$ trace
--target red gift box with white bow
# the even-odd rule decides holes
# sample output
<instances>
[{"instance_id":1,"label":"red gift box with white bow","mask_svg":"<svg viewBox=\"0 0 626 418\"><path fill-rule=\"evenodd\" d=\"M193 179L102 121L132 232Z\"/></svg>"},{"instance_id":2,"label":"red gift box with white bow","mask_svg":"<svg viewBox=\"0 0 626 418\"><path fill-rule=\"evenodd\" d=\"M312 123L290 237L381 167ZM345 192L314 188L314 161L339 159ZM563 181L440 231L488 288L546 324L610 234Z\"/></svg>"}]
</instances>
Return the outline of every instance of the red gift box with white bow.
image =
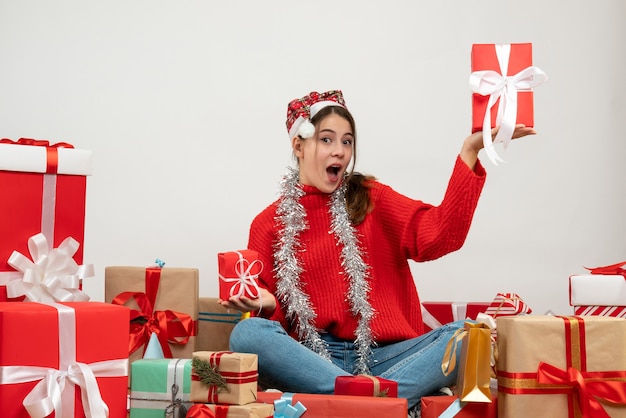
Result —
<instances>
[{"instance_id":1,"label":"red gift box with white bow","mask_svg":"<svg viewBox=\"0 0 626 418\"><path fill-rule=\"evenodd\" d=\"M0 302L0 403L3 417L27 418L31 416L70 417L94 417L125 418L127 414L129 308L98 302L75 302L55 304Z\"/></svg>"},{"instance_id":2,"label":"red gift box with white bow","mask_svg":"<svg viewBox=\"0 0 626 418\"><path fill-rule=\"evenodd\" d=\"M5 139L0 139L0 189L3 203L0 208L0 301L7 300L6 287L7 282L22 278L22 274L7 263L14 250L25 255L29 254L28 239L40 233L46 237L50 249L59 247L64 240L70 237L78 243L78 249L73 255L74 262L82 264L83 256L86 186L86 176L91 175L92 167L92 151L75 149L71 144L63 143L52 144L48 141L35 140L22 138L16 141Z\"/></svg>"}]
</instances>

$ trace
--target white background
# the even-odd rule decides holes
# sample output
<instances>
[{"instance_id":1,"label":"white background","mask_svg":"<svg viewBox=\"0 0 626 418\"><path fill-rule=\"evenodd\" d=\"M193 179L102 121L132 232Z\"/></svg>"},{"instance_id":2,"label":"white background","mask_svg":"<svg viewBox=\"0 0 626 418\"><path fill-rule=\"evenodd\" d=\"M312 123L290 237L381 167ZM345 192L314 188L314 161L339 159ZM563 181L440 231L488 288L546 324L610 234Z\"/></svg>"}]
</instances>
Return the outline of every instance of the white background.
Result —
<instances>
[{"instance_id":1,"label":"white background","mask_svg":"<svg viewBox=\"0 0 626 418\"><path fill-rule=\"evenodd\" d=\"M572 313L568 303L568 275L587 272L584 268L626 261L626 136L623 129L626 118L626 4L623 0L550 2L544 0L514 1L254 1L72 0L44 1L1 0L0 7L0 136L13 139L23 137L71 142L77 147L94 151L94 173L88 180L84 261L95 265L97 276L86 280L85 289L95 301L104 299L104 267L112 265L150 266L158 256L170 267L199 267L202 296L217 296L217 252L245 248L250 220L277 196L278 181L292 160L284 122L287 102L315 90L342 89L357 122L359 138L358 170L374 175L404 194L435 204L441 201L457 152L470 128L470 50L473 43L533 42L534 63L548 74L549 80L535 90L535 123L538 135L514 143L504 152L498 149L508 164L494 166L482 155L489 176L464 248L437 261L411 265L422 300L489 301L500 291L516 292L537 312Z\"/></svg>"}]
</instances>

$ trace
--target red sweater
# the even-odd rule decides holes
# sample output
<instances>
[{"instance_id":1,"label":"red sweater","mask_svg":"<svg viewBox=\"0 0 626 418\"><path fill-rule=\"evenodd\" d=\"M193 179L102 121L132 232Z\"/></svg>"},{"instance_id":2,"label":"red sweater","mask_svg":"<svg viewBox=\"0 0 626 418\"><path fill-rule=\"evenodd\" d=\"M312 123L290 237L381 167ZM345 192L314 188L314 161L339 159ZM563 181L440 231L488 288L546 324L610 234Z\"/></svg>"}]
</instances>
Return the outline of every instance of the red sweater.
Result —
<instances>
[{"instance_id":1,"label":"red sweater","mask_svg":"<svg viewBox=\"0 0 626 418\"><path fill-rule=\"evenodd\" d=\"M418 295L408 262L408 258L418 262L432 260L459 249L465 240L487 175L479 161L474 172L458 157L442 203L438 207L411 199L376 181L372 182L370 193L373 209L356 229L363 258L370 268L370 302L375 312L371 325L374 341L384 344L408 339L423 334L424 329ZM350 305L345 296L348 284L340 262L340 251L334 234L330 233L329 195L311 186L303 186L305 193L300 202L305 207L309 227L301 233L299 239L304 248L300 260L304 270L300 277L303 291L308 294L317 315L315 326L320 330L324 330L339 338L353 341L357 320L350 312ZM277 242L276 201L257 216L251 225L248 248L257 251L265 267L259 278L259 284L276 295L276 277L271 266L275 266L273 258L273 246ZM278 306L269 319L279 321L289 333L296 338L293 326L287 322L282 307Z\"/></svg>"}]
</instances>

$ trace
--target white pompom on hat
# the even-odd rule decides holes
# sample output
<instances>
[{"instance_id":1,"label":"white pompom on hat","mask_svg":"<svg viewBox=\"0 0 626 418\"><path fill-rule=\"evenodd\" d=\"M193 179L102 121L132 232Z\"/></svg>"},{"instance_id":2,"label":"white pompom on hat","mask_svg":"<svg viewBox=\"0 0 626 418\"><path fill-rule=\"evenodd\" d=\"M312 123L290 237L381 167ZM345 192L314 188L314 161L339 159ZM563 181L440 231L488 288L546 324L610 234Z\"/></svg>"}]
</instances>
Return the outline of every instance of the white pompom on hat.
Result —
<instances>
[{"instance_id":1,"label":"white pompom on hat","mask_svg":"<svg viewBox=\"0 0 626 418\"><path fill-rule=\"evenodd\" d=\"M303 138L310 138L315 132L315 128L310 120L318 112L325 107L332 105L346 107L342 92L339 90L332 90L322 93L312 92L304 97L292 100L288 105L286 126L289 134L289 140L299 135Z\"/></svg>"}]
</instances>

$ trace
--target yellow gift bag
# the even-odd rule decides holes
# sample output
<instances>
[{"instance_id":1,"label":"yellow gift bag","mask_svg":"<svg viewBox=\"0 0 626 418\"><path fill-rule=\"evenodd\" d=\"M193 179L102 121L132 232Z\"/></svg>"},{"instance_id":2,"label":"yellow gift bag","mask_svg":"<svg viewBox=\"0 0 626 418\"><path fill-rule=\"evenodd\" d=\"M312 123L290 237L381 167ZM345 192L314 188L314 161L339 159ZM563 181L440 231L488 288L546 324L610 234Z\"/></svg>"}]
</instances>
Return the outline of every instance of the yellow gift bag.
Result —
<instances>
[{"instance_id":1,"label":"yellow gift bag","mask_svg":"<svg viewBox=\"0 0 626 418\"><path fill-rule=\"evenodd\" d=\"M480 323L465 322L464 328L457 331L449 341L442 362L442 370L445 376L449 374L455 369L457 362L457 342L462 339L461 352L458 361L457 384L454 392L462 402L483 402L488 403L492 402L490 388L491 366L491 352L492 348L491 337L491 331L488 325Z\"/></svg>"}]
</instances>

